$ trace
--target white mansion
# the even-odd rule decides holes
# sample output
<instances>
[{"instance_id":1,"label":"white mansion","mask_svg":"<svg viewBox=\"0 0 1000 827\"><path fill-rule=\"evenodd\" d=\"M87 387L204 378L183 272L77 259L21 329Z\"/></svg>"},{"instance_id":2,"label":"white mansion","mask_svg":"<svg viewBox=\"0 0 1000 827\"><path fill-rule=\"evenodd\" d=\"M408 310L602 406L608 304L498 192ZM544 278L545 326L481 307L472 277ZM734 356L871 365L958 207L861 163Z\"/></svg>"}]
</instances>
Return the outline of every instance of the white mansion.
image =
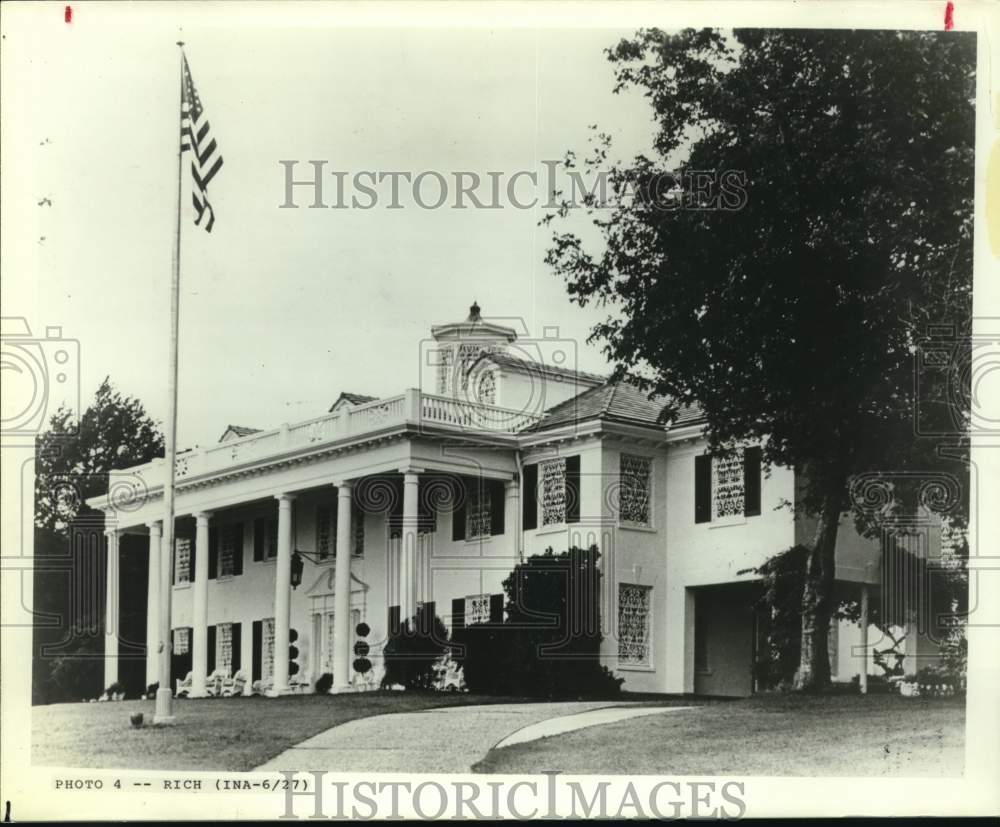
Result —
<instances>
[{"instance_id":1,"label":"white mansion","mask_svg":"<svg viewBox=\"0 0 1000 827\"><path fill-rule=\"evenodd\" d=\"M518 561L545 550L597 544L601 553L605 664L625 679L625 690L736 695L754 692L752 668L759 636L746 570L799 542L811 542L811 527L782 505L796 501L796 474L782 467L762 475L759 448L709 457L697 409L683 410L669 422L661 421L664 405L630 384L573 370L552 338L525 343L514 328L484 320L475 304L465 321L435 327L421 356L429 387L381 399L343 392L324 416L267 430L229 426L218 444L179 453L176 463L176 533L174 552L161 547L165 466L162 460L112 473L108 495L87 501L105 512L108 538L108 630L117 630L118 540L121 533L148 535L149 577L147 683L155 683L160 576L172 578L173 680L190 675L190 696L204 696L209 675L244 673L246 692L310 691L323 673L333 674L333 691L377 685L381 669L379 653L391 625L429 602L448 627L498 618L503 581ZM865 593L879 580L878 545L861 539L845 518L837 550L837 587ZM832 667L836 680L848 680L871 669L867 624L838 623L833 630ZM108 686L118 678L117 650L110 636L105 675ZM355 668L356 655L365 652L375 668L363 675ZM139 496L117 497L122 485Z\"/></svg>"}]
</instances>

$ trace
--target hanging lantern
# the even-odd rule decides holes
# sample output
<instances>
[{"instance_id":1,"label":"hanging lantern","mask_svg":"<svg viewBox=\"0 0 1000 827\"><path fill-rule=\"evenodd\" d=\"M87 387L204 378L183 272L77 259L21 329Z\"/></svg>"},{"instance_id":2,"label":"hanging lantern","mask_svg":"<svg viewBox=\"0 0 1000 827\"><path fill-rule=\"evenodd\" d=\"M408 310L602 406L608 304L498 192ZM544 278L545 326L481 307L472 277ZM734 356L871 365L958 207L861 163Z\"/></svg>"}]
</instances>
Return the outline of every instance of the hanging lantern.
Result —
<instances>
[{"instance_id":1,"label":"hanging lantern","mask_svg":"<svg viewBox=\"0 0 1000 827\"><path fill-rule=\"evenodd\" d=\"M290 563L291 569L290 577L292 589L295 589L301 584L303 575L304 565L301 555L298 551L294 551L291 557Z\"/></svg>"}]
</instances>

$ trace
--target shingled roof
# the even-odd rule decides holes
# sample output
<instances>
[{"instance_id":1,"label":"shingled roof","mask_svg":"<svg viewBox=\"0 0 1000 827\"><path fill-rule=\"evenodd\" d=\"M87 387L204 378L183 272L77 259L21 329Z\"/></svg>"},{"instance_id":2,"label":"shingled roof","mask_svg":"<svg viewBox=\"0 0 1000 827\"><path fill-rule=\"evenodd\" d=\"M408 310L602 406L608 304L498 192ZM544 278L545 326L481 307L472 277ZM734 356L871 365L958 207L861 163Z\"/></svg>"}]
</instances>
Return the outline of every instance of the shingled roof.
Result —
<instances>
[{"instance_id":1,"label":"shingled roof","mask_svg":"<svg viewBox=\"0 0 1000 827\"><path fill-rule=\"evenodd\" d=\"M358 405L370 402L375 401L378 397L348 392L342 392L328 410L331 412L343 401L353 405Z\"/></svg>"},{"instance_id":2,"label":"shingled roof","mask_svg":"<svg viewBox=\"0 0 1000 827\"><path fill-rule=\"evenodd\" d=\"M250 427L229 424L218 441L221 442L225 440L230 434L237 438L245 437L261 431L262 429Z\"/></svg>"},{"instance_id":3,"label":"shingled roof","mask_svg":"<svg viewBox=\"0 0 1000 827\"><path fill-rule=\"evenodd\" d=\"M629 381L607 381L549 409L540 421L528 431L543 431L569 424L593 420L610 421L662 429L680 427L698 422L702 419L702 411L697 405L681 407L668 423L663 418L668 402L667 397L655 396L651 399L648 393Z\"/></svg>"},{"instance_id":4,"label":"shingled roof","mask_svg":"<svg viewBox=\"0 0 1000 827\"><path fill-rule=\"evenodd\" d=\"M501 367L509 367L531 373L546 373L561 376L575 380L581 380L588 383L598 382L603 383L607 381L607 376L592 373L580 370L547 364L533 360L521 358L502 352L484 354L483 358L491 361Z\"/></svg>"}]
</instances>

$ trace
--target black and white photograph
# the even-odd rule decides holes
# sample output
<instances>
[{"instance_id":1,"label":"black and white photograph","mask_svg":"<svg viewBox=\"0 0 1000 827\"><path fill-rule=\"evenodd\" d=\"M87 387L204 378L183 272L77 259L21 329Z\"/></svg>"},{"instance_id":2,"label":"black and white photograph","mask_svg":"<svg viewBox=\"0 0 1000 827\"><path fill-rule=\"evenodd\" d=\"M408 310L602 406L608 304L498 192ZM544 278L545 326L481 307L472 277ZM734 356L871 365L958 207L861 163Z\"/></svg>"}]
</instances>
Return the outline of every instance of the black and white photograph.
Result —
<instances>
[{"instance_id":1,"label":"black and white photograph","mask_svg":"<svg viewBox=\"0 0 1000 827\"><path fill-rule=\"evenodd\" d=\"M1000 120L996 112L997 7L964 1L871 5L844 3L6 3L2 5L2 606L0 803L5 821L69 820L683 818L1000 815L1000 578L996 578L1000 471Z\"/></svg>"}]
</instances>

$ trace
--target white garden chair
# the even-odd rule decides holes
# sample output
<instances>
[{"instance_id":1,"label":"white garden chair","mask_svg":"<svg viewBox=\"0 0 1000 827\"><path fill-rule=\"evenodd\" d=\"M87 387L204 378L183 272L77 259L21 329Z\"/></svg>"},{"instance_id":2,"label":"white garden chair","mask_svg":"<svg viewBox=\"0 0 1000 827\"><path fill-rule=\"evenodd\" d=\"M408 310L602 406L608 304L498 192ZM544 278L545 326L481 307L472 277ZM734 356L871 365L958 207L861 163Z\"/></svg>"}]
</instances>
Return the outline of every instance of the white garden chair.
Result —
<instances>
[{"instance_id":1,"label":"white garden chair","mask_svg":"<svg viewBox=\"0 0 1000 827\"><path fill-rule=\"evenodd\" d=\"M247 676L242 670L238 670L232 677L223 681L221 692L221 697L229 697L242 695L247 682Z\"/></svg>"},{"instance_id":2,"label":"white garden chair","mask_svg":"<svg viewBox=\"0 0 1000 827\"><path fill-rule=\"evenodd\" d=\"M189 694L192 687L193 674L190 670L182 681L177 679L175 695L177 697L187 697Z\"/></svg>"},{"instance_id":3,"label":"white garden chair","mask_svg":"<svg viewBox=\"0 0 1000 827\"><path fill-rule=\"evenodd\" d=\"M228 672L224 672L219 670L215 670L207 677L206 684L206 692L209 697L219 697L222 692L224 682L228 677Z\"/></svg>"}]
</instances>

